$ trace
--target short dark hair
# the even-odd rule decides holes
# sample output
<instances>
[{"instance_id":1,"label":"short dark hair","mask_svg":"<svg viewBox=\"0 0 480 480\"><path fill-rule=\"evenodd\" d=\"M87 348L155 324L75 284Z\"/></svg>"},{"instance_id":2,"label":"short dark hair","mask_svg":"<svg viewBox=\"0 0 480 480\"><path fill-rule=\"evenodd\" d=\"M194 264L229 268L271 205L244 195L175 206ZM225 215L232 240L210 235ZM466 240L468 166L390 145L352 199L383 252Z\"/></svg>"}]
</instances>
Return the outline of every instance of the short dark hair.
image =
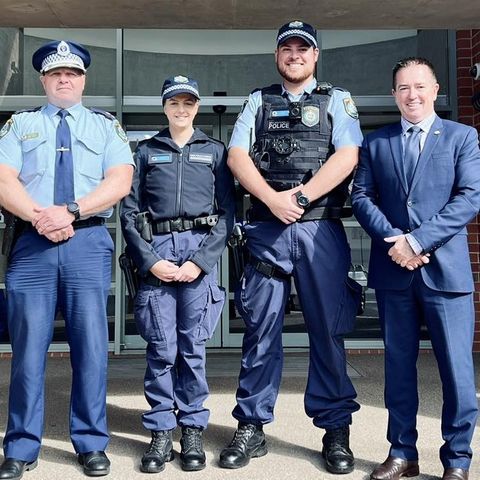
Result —
<instances>
[{"instance_id":1,"label":"short dark hair","mask_svg":"<svg viewBox=\"0 0 480 480\"><path fill-rule=\"evenodd\" d=\"M437 82L437 76L433 64L428 60L422 57L407 57L402 59L397 62L393 68L392 85L394 91L396 88L396 76L398 71L409 66L416 65L424 65L428 67L434 78Z\"/></svg>"}]
</instances>

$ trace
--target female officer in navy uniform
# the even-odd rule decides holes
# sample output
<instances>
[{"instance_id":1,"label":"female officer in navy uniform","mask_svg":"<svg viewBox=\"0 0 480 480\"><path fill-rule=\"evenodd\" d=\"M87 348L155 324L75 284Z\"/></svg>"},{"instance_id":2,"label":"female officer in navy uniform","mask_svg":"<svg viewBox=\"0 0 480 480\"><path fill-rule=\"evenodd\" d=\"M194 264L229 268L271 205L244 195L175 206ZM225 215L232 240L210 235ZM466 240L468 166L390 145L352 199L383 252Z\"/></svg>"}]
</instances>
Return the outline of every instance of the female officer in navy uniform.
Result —
<instances>
[{"instance_id":1,"label":"female officer in navy uniform","mask_svg":"<svg viewBox=\"0 0 480 480\"><path fill-rule=\"evenodd\" d=\"M216 267L233 227L234 215L234 187L232 175L226 164L227 153L224 145L192 126L200 101L197 82L181 75L165 80L162 91L162 101L169 126L150 139L140 142L135 152L137 167L130 194L121 204L121 220L128 251L144 279L135 298L135 318L140 333L147 342L147 367L144 383L146 397L151 409L143 414L143 424L152 433L152 440L141 460L140 470L149 473L160 472L173 457L172 432L178 424L182 427L181 460L183 470L202 470L205 466L205 455L202 443L202 432L207 426L209 411L202 405L209 393L205 373L205 344L214 331L224 304L225 292L217 286Z\"/></svg>"}]
</instances>

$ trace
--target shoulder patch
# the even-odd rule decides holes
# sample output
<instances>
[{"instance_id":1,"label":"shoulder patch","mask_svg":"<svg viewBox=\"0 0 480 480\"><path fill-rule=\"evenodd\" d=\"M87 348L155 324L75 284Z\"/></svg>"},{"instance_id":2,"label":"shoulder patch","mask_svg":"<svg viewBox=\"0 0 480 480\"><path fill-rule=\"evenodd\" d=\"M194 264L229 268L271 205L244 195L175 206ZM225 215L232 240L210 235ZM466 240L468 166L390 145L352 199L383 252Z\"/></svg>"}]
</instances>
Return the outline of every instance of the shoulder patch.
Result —
<instances>
[{"instance_id":1,"label":"shoulder patch","mask_svg":"<svg viewBox=\"0 0 480 480\"><path fill-rule=\"evenodd\" d=\"M108 112L100 109L94 108L89 108L89 110L96 114L97 114L101 115L110 120L115 121L117 121L116 120L115 116L114 116Z\"/></svg>"},{"instance_id":2,"label":"shoulder patch","mask_svg":"<svg viewBox=\"0 0 480 480\"><path fill-rule=\"evenodd\" d=\"M359 117L357 109L355 104L352 98L348 97L350 98L344 98L343 101L344 107L347 114L354 119L358 119Z\"/></svg>"},{"instance_id":3,"label":"shoulder patch","mask_svg":"<svg viewBox=\"0 0 480 480\"><path fill-rule=\"evenodd\" d=\"M0 139L6 136L9 132L14 121L11 117L10 119L8 119L0 131Z\"/></svg>"},{"instance_id":4,"label":"shoulder patch","mask_svg":"<svg viewBox=\"0 0 480 480\"><path fill-rule=\"evenodd\" d=\"M122 127L118 121L119 120L115 120L114 125L115 130L120 139L125 143L128 143L128 138L125 132Z\"/></svg>"}]
</instances>

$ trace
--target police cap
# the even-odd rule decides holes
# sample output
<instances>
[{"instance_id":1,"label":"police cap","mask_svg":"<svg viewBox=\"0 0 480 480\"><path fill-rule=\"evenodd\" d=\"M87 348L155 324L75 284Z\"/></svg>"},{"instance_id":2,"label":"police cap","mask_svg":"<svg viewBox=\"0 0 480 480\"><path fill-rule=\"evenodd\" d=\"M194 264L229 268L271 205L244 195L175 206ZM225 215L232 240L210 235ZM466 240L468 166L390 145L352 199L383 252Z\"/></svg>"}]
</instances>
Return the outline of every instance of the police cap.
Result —
<instances>
[{"instance_id":1,"label":"police cap","mask_svg":"<svg viewBox=\"0 0 480 480\"><path fill-rule=\"evenodd\" d=\"M283 25L279 30L277 37L277 47L284 43L288 38L297 37L302 39L306 42L311 46L318 48L317 40L317 36L315 28L309 24L299 21L293 21Z\"/></svg>"},{"instance_id":2,"label":"police cap","mask_svg":"<svg viewBox=\"0 0 480 480\"><path fill-rule=\"evenodd\" d=\"M79 44L71 41L58 40L47 43L34 52L32 59L33 68L43 74L48 71L57 68L74 68L85 72L91 61L90 55L86 48Z\"/></svg>"},{"instance_id":3,"label":"police cap","mask_svg":"<svg viewBox=\"0 0 480 480\"><path fill-rule=\"evenodd\" d=\"M190 94L200 100L199 90L197 81L193 79L180 75L178 75L173 77L167 78L164 82L162 89L162 104L165 104L166 100L174 96L181 94Z\"/></svg>"}]
</instances>

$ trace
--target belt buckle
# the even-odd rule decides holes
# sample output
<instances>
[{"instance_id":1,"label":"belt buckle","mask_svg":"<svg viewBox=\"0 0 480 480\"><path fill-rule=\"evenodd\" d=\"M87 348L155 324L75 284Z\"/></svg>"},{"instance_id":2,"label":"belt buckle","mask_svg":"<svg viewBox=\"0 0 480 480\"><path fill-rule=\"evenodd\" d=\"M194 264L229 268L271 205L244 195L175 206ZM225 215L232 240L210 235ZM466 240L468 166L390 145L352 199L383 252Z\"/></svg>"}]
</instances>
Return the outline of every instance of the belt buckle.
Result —
<instances>
[{"instance_id":1,"label":"belt buckle","mask_svg":"<svg viewBox=\"0 0 480 480\"><path fill-rule=\"evenodd\" d=\"M184 227L183 223L182 218L177 218L177 219L170 220L171 224L170 226L172 231L184 231Z\"/></svg>"}]
</instances>

